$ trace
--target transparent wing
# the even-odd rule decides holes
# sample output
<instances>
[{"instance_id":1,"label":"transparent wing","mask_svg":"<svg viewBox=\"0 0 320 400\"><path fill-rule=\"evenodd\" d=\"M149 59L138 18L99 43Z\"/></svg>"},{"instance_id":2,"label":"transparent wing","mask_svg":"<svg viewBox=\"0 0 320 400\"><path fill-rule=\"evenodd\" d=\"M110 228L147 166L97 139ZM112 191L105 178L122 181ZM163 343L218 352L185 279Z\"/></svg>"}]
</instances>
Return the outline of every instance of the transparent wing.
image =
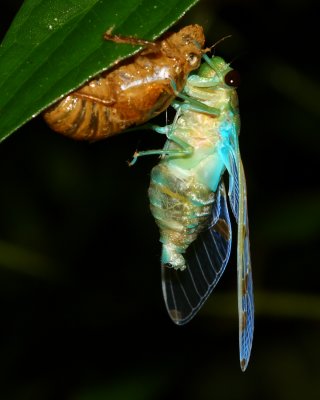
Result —
<instances>
[{"instance_id":1,"label":"transparent wing","mask_svg":"<svg viewBox=\"0 0 320 400\"><path fill-rule=\"evenodd\" d=\"M253 286L250 254L249 233L247 206L246 182L242 163L239 155L239 199L238 222L238 238L237 251L238 297L239 327L239 339L240 361L241 369L244 371L247 367L250 356L252 345L254 326L254 309Z\"/></svg>"},{"instance_id":2,"label":"transparent wing","mask_svg":"<svg viewBox=\"0 0 320 400\"><path fill-rule=\"evenodd\" d=\"M235 218L238 224L239 208L240 189L239 184L240 184L239 179L239 173L237 157L233 151L230 154L229 162L230 162L229 185L229 200L232 211Z\"/></svg>"},{"instance_id":3,"label":"transparent wing","mask_svg":"<svg viewBox=\"0 0 320 400\"><path fill-rule=\"evenodd\" d=\"M229 156L229 200L232 211L238 224L237 253L237 270L238 292L239 333L239 340L240 362L241 368L244 372L248 364L250 356L252 345L254 325L254 308L253 287L250 252L248 219L247 210L247 197L245 176L240 154L237 134L235 133L230 147Z\"/></svg>"},{"instance_id":4,"label":"transparent wing","mask_svg":"<svg viewBox=\"0 0 320 400\"><path fill-rule=\"evenodd\" d=\"M198 311L212 291L224 271L229 259L231 244L231 227L227 204L226 193L223 181L221 180L212 212L212 221L210 228L200 233L196 241L190 245L185 255L187 263L187 268L183 271L175 270L162 265L162 285L164 298L168 312L172 320L179 325L187 323Z\"/></svg>"}]
</instances>

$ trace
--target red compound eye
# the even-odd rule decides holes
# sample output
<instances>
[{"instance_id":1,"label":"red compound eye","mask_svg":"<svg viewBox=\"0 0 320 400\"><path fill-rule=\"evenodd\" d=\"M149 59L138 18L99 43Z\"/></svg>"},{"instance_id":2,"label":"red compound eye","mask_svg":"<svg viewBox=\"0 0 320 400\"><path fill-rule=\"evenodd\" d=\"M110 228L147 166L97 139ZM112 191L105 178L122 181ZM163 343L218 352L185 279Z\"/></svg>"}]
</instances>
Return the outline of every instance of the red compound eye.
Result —
<instances>
[{"instance_id":1,"label":"red compound eye","mask_svg":"<svg viewBox=\"0 0 320 400\"><path fill-rule=\"evenodd\" d=\"M240 83L240 74L235 70L231 70L226 74L224 78L225 84L226 84L231 87L238 87Z\"/></svg>"}]
</instances>

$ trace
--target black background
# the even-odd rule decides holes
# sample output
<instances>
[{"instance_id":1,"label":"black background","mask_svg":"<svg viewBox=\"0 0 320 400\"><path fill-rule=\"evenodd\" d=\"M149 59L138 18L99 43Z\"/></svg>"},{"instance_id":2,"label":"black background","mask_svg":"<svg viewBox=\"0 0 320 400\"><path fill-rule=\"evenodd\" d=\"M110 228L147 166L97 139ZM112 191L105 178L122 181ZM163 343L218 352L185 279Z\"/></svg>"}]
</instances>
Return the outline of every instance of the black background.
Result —
<instances>
[{"instance_id":1,"label":"black background","mask_svg":"<svg viewBox=\"0 0 320 400\"><path fill-rule=\"evenodd\" d=\"M148 208L147 191L150 170L157 161L154 157L141 158L134 168L128 168L126 162L137 148L161 148L164 139L151 132L131 132L94 144L74 142L50 131L40 117L28 123L0 145L0 398L19 400L65 399L69 400L136 399L163 399L175 396L186 399L284 399L318 398L320 394L320 316L318 242L320 220L318 175L319 171L319 98L317 25L319 17L312 1L203 0L184 17L180 24L198 23L204 26L208 46L226 35L233 34L231 38L218 45L215 52L228 60L241 73L242 83L239 92L242 125L240 144L247 177L251 243L256 303L256 327L251 361L244 375L239 369L236 303L236 269L234 252L226 272L215 292L195 319L185 327L175 327L167 316L161 293L159 265L160 249L157 229ZM22 1L11 1L1 5L1 33L3 37ZM165 115L158 122L164 125Z\"/></svg>"}]
</instances>

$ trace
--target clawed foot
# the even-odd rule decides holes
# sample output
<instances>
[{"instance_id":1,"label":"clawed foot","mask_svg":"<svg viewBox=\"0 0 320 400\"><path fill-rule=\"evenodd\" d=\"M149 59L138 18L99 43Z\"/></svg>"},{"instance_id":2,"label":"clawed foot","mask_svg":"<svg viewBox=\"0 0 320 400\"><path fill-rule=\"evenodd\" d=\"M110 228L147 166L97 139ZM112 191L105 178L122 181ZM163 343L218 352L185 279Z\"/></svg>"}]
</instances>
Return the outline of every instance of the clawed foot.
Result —
<instances>
[{"instance_id":1,"label":"clawed foot","mask_svg":"<svg viewBox=\"0 0 320 400\"><path fill-rule=\"evenodd\" d=\"M139 156L139 152L137 151L136 150L133 156L133 159L129 162L128 160L128 163L129 167L133 166L136 162Z\"/></svg>"}]
</instances>

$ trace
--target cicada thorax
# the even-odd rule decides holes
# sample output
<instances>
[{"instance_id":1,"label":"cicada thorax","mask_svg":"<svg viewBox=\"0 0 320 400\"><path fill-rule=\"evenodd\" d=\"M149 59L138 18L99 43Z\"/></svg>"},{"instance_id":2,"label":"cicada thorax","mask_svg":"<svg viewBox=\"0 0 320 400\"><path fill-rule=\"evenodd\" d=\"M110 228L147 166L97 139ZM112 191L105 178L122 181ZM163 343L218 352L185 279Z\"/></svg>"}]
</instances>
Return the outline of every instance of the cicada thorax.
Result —
<instances>
[{"instance_id":1,"label":"cicada thorax","mask_svg":"<svg viewBox=\"0 0 320 400\"><path fill-rule=\"evenodd\" d=\"M200 63L204 41L203 29L197 25L190 25L175 33L169 34L163 39L150 44L142 52L100 75L52 106L44 112L44 118L53 130L79 140L99 140L113 135L135 125L141 124L156 116L168 107L175 96L172 87L172 82L174 82L178 91L183 89L189 72L197 68Z\"/></svg>"}]
</instances>

